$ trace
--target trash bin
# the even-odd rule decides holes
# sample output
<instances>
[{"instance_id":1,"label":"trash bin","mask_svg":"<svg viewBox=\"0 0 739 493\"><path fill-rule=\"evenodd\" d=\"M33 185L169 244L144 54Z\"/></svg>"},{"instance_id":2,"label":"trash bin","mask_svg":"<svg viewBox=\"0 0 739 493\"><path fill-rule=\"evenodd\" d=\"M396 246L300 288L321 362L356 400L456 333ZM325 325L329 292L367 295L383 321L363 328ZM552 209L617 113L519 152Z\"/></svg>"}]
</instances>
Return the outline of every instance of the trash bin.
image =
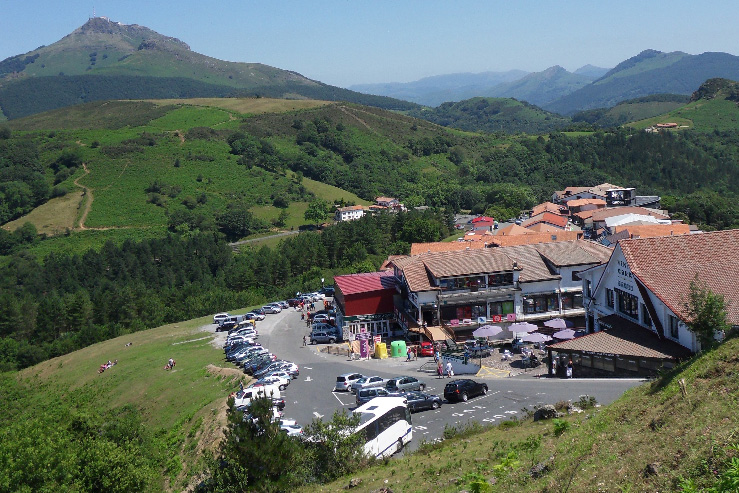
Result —
<instances>
[{"instance_id":1,"label":"trash bin","mask_svg":"<svg viewBox=\"0 0 739 493\"><path fill-rule=\"evenodd\" d=\"M407 351L405 341L391 341L391 357L395 358L398 357L407 357Z\"/></svg>"},{"instance_id":2,"label":"trash bin","mask_svg":"<svg viewBox=\"0 0 739 493\"><path fill-rule=\"evenodd\" d=\"M388 358L388 354L387 347L386 343L377 343L375 346L375 353L374 357L380 359L384 359Z\"/></svg>"}]
</instances>

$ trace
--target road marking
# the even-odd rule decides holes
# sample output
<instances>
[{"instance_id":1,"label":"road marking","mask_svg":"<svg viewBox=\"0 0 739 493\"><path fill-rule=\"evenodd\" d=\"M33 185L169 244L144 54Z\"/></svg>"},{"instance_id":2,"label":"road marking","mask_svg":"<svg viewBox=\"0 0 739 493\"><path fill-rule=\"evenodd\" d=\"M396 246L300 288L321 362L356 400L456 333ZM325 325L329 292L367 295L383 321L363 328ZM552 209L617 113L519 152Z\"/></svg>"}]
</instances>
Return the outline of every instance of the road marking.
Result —
<instances>
[{"instance_id":1,"label":"road marking","mask_svg":"<svg viewBox=\"0 0 739 493\"><path fill-rule=\"evenodd\" d=\"M463 413L467 413L470 412L474 413L476 411L473 409L466 409L468 410L463 410Z\"/></svg>"},{"instance_id":2,"label":"road marking","mask_svg":"<svg viewBox=\"0 0 739 493\"><path fill-rule=\"evenodd\" d=\"M305 366L303 368L308 370L312 370L314 368Z\"/></svg>"},{"instance_id":3,"label":"road marking","mask_svg":"<svg viewBox=\"0 0 739 493\"><path fill-rule=\"evenodd\" d=\"M307 376L305 380L307 382L313 381L312 380L310 376L309 376Z\"/></svg>"},{"instance_id":4,"label":"road marking","mask_svg":"<svg viewBox=\"0 0 739 493\"><path fill-rule=\"evenodd\" d=\"M461 417L466 416L462 413L453 413L452 415L456 417Z\"/></svg>"},{"instance_id":5,"label":"road marking","mask_svg":"<svg viewBox=\"0 0 739 493\"><path fill-rule=\"evenodd\" d=\"M511 411L505 411L506 414L517 414L517 411L513 410L509 410Z\"/></svg>"},{"instance_id":6,"label":"road marking","mask_svg":"<svg viewBox=\"0 0 739 493\"><path fill-rule=\"evenodd\" d=\"M342 406L346 405L341 401L336 393L331 394L334 395L334 396L341 405Z\"/></svg>"},{"instance_id":7,"label":"road marking","mask_svg":"<svg viewBox=\"0 0 739 493\"><path fill-rule=\"evenodd\" d=\"M506 417L503 415L495 415L493 418L499 419L504 418Z\"/></svg>"},{"instance_id":8,"label":"road marking","mask_svg":"<svg viewBox=\"0 0 739 493\"><path fill-rule=\"evenodd\" d=\"M427 430L428 428L424 426L418 425L414 427L414 429L419 430Z\"/></svg>"},{"instance_id":9,"label":"road marking","mask_svg":"<svg viewBox=\"0 0 739 493\"><path fill-rule=\"evenodd\" d=\"M494 422L495 420L495 418L485 418L481 421L486 422Z\"/></svg>"},{"instance_id":10,"label":"road marking","mask_svg":"<svg viewBox=\"0 0 739 493\"><path fill-rule=\"evenodd\" d=\"M313 414L316 418L320 419L324 416L322 415L317 412L313 412Z\"/></svg>"}]
</instances>

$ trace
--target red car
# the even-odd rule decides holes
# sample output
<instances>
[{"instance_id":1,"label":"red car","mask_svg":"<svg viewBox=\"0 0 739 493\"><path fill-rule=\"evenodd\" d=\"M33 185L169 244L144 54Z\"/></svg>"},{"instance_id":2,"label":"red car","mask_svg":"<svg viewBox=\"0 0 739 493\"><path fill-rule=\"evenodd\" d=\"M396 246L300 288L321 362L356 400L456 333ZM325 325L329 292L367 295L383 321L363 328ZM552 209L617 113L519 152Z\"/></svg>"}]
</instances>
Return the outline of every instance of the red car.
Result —
<instances>
[{"instance_id":1,"label":"red car","mask_svg":"<svg viewBox=\"0 0 739 493\"><path fill-rule=\"evenodd\" d=\"M432 343L430 342L425 341L420 343L420 356L433 356L434 354L434 348Z\"/></svg>"}]
</instances>

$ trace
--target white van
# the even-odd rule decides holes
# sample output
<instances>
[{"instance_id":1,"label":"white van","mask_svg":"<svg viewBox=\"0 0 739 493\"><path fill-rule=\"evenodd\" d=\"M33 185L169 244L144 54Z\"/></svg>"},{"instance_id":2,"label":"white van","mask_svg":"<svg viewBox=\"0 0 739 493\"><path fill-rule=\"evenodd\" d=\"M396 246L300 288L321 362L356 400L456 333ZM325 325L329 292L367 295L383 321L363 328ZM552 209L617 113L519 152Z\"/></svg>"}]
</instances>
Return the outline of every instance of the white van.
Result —
<instances>
[{"instance_id":1,"label":"white van","mask_svg":"<svg viewBox=\"0 0 739 493\"><path fill-rule=\"evenodd\" d=\"M234 395L234 403L235 407L242 406L246 406L250 404L252 400L261 397L281 398L281 395L278 384L271 384L273 385L268 385L256 387L250 387L240 391Z\"/></svg>"}]
</instances>

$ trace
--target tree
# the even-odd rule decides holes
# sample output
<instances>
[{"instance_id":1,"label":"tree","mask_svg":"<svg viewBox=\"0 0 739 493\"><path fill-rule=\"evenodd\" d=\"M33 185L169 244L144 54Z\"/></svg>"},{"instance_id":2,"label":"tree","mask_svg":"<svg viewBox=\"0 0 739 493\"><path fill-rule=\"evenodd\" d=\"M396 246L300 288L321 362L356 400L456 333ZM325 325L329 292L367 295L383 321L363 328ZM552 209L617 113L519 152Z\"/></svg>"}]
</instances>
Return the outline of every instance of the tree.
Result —
<instances>
[{"instance_id":1,"label":"tree","mask_svg":"<svg viewBox=\"0 0 739 493\"><path fill-rule=\"evenodd\" d=\"M318 224L324 221L328 216L330 212L331 206L325 201L321 199L316 199L309 204L304 216L307 221Z\"/></svg>"},{"instance_id":2,"label":"tree","mask_svg":"<svg viewBox=\"0 0 739 493\"><path fill-rule=\"evenodd\" d=\"M717 332L725 331L730 328L727 317L726 303L723 296L712 292L705 283L700 281L696 275L690 286L689 301L684 305L688 316L687 326L699 339L702 349L710 348L715 342L715 336Z\"/></svg>"}]
</instances>

